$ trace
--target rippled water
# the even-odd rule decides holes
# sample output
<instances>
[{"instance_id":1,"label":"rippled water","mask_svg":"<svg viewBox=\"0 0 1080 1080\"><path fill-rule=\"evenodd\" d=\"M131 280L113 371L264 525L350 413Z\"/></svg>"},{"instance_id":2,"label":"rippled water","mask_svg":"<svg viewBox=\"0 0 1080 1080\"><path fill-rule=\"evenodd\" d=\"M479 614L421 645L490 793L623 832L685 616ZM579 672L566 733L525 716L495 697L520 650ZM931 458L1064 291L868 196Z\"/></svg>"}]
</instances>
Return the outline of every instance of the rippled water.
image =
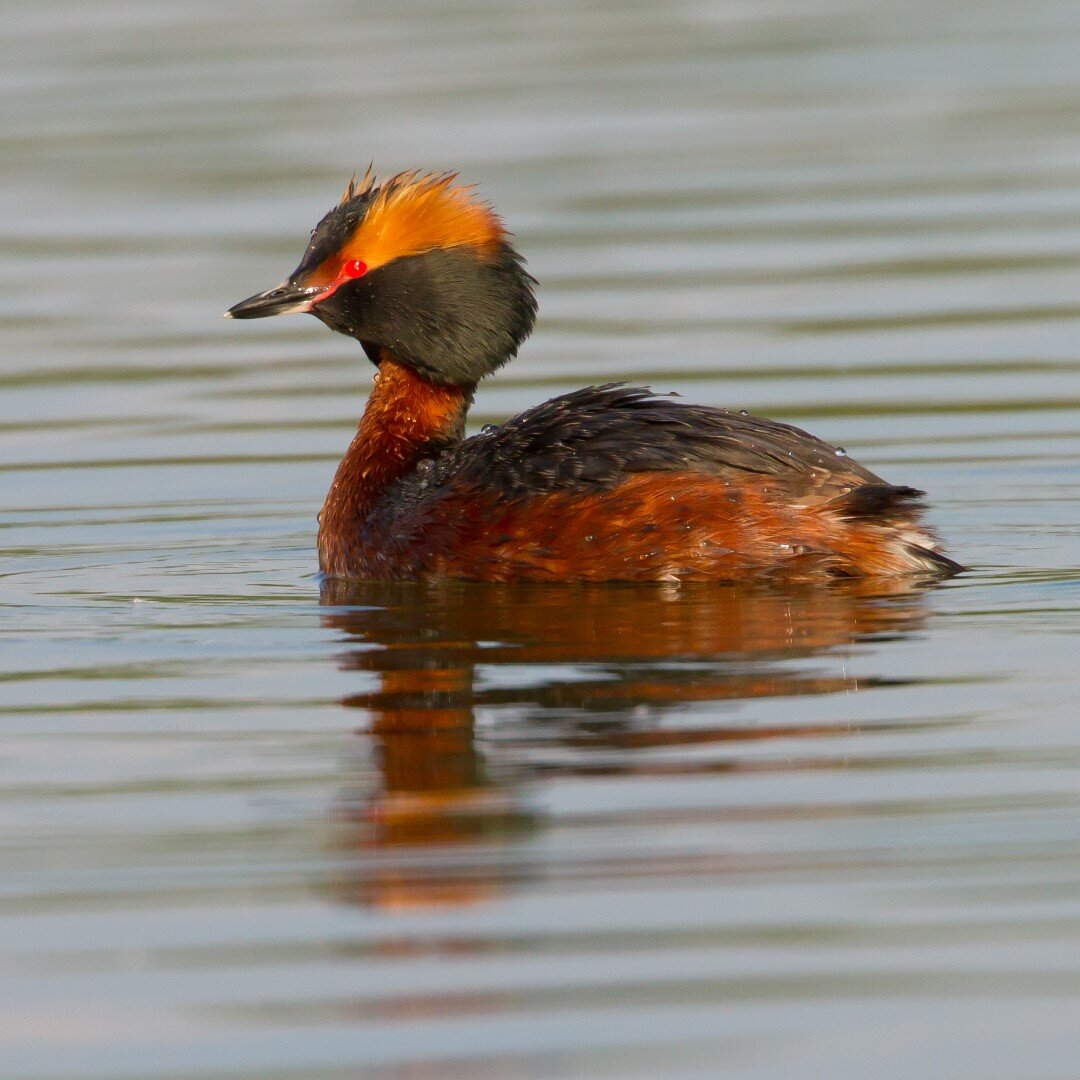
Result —
<instances>
[{"instance_id":1,"label":"rippled water","mask_svg":"<svg viewBox=\"0 0 1080 1080\"><path fill-rule=\"evenodd\" d=\"M439 1078L1075 1078L1080 1058L1080 376L1080 8L1070 3L594 3L78 3L3 4L0 351L0 844L0 1076L59 1080ZM517 362L479 394L474 425L500 419L559 390L620 378L797 421L891 478L930 490L936 523L972 573L934 589L858 587L786 592L708 588L363 587L319 593L313 520L371 375L358 349L307 319L224 324L224 307L281 279L351 170L373 158L380 169L457 167L504 211L543 286L541 325Z\"/></svg>"}]
</instances>

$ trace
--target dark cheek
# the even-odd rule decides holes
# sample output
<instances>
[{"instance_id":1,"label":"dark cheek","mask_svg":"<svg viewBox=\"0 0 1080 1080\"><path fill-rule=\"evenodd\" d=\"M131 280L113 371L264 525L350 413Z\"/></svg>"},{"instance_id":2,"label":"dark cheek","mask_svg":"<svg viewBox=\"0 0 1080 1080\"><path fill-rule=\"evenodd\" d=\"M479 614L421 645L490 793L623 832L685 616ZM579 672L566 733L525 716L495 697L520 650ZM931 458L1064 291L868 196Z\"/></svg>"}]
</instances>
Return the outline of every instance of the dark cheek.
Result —
<instances>
[{"instance_id":1,"label":"dark cheek","mask_svg":"<svg viewBox=\"0 0 1080 1080\"><path fill-rule=\"evenodd\" d=\"M343 313L325 308L316 309L315 315L330 329L343 334L351 334L347 320Z\"/></svg>"},{"instance_id":2,"label":"dark cheek","mask_svg":"<svg viewBox=\"0 0 1080 1080\"><path fill-rule=\"evenodd\" d=\"M360 337L363 324L355 297L343 294L345 286L331 298L314 309L317 316L332 330L349 336Z\"/></svg>"}]
</instances>

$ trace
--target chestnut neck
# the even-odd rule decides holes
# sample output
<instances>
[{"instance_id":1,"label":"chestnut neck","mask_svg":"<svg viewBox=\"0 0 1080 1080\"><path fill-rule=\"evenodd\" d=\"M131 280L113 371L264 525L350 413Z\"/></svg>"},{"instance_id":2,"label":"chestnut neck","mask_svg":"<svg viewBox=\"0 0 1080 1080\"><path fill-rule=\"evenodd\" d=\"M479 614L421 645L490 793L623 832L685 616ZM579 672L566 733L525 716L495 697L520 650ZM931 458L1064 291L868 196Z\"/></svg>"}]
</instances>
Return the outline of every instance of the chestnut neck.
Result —
<instances>
[{"instance_id":1,"label":"chestnut neck","mask_svg":"<svg viewBox=\"0 0 1080 1080\"><path fill-rule=\"evenodd\" d=\"M473 396L474 386L450 386L433 383L399 361L386 349L378 353L379 371L355 435L338 468L319 517L318 551L321 570L330 575L363 576L362 525L391 484L413 470L421 459L433 456L463 439L465 417Z\"/></svg>"}]
</instances>

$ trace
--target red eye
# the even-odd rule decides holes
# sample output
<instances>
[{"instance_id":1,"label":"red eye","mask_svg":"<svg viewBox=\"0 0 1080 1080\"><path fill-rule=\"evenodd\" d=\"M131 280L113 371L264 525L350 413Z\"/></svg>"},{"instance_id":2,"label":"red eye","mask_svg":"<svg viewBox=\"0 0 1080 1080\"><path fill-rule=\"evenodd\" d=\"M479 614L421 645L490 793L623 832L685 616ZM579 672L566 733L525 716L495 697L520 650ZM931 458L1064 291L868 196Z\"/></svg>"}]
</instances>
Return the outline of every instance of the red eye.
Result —
<instances>
[{"instance_id":1,"label":"red eye","mask_svg":"<svg viewBox=\"0 0 1080 1080\"><path fill-rule=\"evenodd\" d=\"M341 271L341 275L346 278L357 278L362 276L367 272L368 268L364 262L359 260L351 260L343 264Z\"/></svg>"}]
</instances>

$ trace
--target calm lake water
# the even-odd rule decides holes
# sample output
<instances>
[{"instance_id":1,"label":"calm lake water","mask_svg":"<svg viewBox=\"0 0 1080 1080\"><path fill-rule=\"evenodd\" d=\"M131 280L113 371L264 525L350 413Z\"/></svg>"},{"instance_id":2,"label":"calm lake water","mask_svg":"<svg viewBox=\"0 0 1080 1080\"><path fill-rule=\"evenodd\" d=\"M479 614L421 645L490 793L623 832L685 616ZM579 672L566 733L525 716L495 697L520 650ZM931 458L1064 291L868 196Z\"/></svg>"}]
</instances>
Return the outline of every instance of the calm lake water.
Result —
<instances>
[{"instance_id":1,"label":"calm lake water","mask_svg":"<svg viewBox=\"0 0 1080 1080\"><path fill-rule=\"evenodd\" d=\"M625 1078L1076 1080L1080 1054L1080 5L1064 2L815 0L502 4L48 1L2 5L0 465L0 1076L5 1080L349 1080ZM542 321L518 361L478 394L475 427L585 383L624 379L798 422L894 480L929 490L936 524L972 573L935 588L859 587L778 592L716 588L363 587L319 593L314 518L371 379L360 349L308 319L223 323L225 307L283 278L354 167L461 169L505 214L541 283Z\"/></svg>"}]
</instances>

